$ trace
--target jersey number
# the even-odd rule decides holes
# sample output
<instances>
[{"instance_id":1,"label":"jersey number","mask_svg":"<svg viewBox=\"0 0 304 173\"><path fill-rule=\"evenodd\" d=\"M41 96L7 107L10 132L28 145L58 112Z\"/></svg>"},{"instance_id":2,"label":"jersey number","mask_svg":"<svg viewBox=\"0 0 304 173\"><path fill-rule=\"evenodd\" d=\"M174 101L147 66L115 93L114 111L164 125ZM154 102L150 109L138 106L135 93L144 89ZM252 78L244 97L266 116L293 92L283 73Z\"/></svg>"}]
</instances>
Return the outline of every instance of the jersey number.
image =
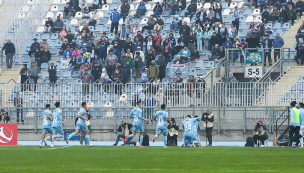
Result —
<instances>
[{"instance_id":1,"label":"jersey number","mask_svg":"<svg viewBox=\"0 0 304 173\"><path fill-rule=\"evenodd\" d=\"M54 123L56 123L58 118L56 117L58 116L55 116L53 122Z\"/></svg>"},{"instance_id":2,"label":"jersey number","mask_svg":"<svg viewBox=\"0 0 304 173\"><path fill-rule=\"evenodd\" d=\"M158 124L161 125L163 124L163 116L159 116L158 120Z\"/></svg>"},{"instance_id":3,"label":"jersey number","mask_svg":"<svg viewBox=\"0 0 304 173\"><path fill-rule=\"evenodd\" d=\"M186 131L191 130L191 124L185 124L185 129Z\"/></svg>"},{"instance_id":4,"label":"jersey number","mask_svg":"<svg viewBox=\"0 0 304 173\"><path fill-rule=\"evenodd\" d=\"M48 120L49 119L45 118L43 124L48 124Z\"/></svg>"},{"instance_id":5,"label":"jersey number","mask_svg":"<svg viewBox=\"0 0 304 173\"><path fill-rule=\"evenodd\" d=\"M134 117L134 121L138 121L138 115L135 115Z\"/></svg>"}]
</instances>

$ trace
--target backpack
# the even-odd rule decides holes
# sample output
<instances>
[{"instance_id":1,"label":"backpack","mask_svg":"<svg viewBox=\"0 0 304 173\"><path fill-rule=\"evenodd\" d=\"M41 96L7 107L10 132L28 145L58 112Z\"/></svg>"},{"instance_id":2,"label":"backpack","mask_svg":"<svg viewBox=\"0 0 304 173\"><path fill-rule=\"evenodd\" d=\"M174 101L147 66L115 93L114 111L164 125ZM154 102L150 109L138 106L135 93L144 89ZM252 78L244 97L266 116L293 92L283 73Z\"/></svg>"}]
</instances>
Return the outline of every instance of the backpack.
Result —
<instances>
[{"instance_id":1,"label":"backpack","mask_svg":"<svg viewBox=\"0 0 304 173\"><path fill-rule=\"evenodd\" d=\"M149 136L146 134L144 134L143 137L142 146L149 146Z\"/></svg>"},{"instance_id":2,"label":"backpack","mask_svg":"<svg viewBox=\"0 0 304 173\"><path fill-rule=\"evenodd\" d=\"M254 147L254 144L253 137L248 137L246 141L246 142L245 146L248 147Z\"/></svg>"}]
</instances>

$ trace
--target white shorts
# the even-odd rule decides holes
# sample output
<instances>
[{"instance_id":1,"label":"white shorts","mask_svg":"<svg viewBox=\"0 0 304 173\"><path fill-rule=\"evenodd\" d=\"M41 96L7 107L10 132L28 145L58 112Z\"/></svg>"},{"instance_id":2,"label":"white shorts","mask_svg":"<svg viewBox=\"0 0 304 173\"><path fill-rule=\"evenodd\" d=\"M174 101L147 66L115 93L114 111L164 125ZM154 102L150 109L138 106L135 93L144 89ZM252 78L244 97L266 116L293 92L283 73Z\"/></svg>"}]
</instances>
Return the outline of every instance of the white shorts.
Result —
<instances>
[{"instance_id":1,"label":"white shorts","mask_svg":"<svg viewBox=\"0 0 304 173\"><path fill-rule=\"evenodd\" d=\"M304 136L304 126L300 126L300 136L301 134L303 138Z\"/></svg>"}]
</instances>

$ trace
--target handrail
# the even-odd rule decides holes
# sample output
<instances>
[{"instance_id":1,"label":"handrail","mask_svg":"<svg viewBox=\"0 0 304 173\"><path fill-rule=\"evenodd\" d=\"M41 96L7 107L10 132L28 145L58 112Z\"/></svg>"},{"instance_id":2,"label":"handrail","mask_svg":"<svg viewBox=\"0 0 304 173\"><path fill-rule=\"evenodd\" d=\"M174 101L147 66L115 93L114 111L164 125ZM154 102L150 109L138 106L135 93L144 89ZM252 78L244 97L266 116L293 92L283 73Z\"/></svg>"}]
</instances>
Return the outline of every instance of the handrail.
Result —
<instances>
[{"instance_id":1,"label":"handrail","mask_svg":"<svg viewBox=\"0 0 304 173\"><path fill-rule=\"evenodd\" d=\"M225 56L222 61L217 64L207 75L206 74L204 78L205 82L210 76L211 78L211 82L213 82L213 74L216 69L217 71L217 68L220 68L224 62L225 62L227 58Z\"/></svg>"},{"instance_id":2,"label":"handrail","mask_svg":"<svg viewBox=\"0 0 304 173\"><path fill-rule=\"evenodd\" d=\"M276 131L275 129L276 133L276 138L279 139L277 138L278 130L283 124L287 119L289 122L289 114L290 116L289 111L289 107L287 107L280 116L277 120L276 123ZM282 118L285 113L287 109L288 111L288 115L278 127L278 122L281 118L281 116ZM281 137L284 133L279 136Z\"/></svg>"}]
</instances>

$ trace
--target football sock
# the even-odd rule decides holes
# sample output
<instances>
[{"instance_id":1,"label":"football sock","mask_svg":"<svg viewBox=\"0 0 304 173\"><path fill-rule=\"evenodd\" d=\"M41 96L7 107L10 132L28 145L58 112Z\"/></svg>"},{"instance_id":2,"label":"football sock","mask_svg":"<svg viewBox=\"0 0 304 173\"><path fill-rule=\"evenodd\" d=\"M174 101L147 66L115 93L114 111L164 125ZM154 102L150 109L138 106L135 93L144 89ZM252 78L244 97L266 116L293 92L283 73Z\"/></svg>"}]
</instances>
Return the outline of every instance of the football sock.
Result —
<instances>
[{"instance_id":1,"label":"football sock","mask_svg":"<svg viewBox=\"0 0 304 173\"><path fill-rule=\"evenodd\" d=\"M132 134L127 137L129 138L133 138L134 136L134 134Z\"/></svg>"},{"instance_id":2,"label":"football sock","mask_svg":"<svg viewBox=\"0 0 304 173\"><path fill-rule=\"evenodd\" d=\"M155 135L155 136L157 140L159 136L157 135Z\"/></svg>"},{"instance_id":3,"label":"football sock","mask_svg":"<svg viewBox=\"0 0 304 173\"><path fill-rule=\"evenodd\" d=\"M58 135L54 136L54 138L52 142L53 145L55 140L57 138L63 138L63 135Z\"/></svg>"},{"instance_id":4,"label":"football sock","mask_svg":"<svg viewBox=\"0 0 304 173\"><path fill-rule=\"evenodd\" d=\"M140 145L142 145L143 137L143 135L140 135Z\"/></svg>"},{"instance_id":5,"label":"football sock","mask_svg":"<svg viewBox=\"0 0 304 173\"><path fill-rule=\"evenodd\" d=\"M49 141L53 138L51 136L47 136L49 137L45 138L46 141Z\"/></svg>"},{"instance_id":6,"label":"football sock","mask_svg":"<svg viewBox=\"0 0 304 173\"><path fill-rule=\"evenodd\" d=\"M166 148L167 140L167 136L164 136L164 145Z\"/></svg>"},{"instance_id":7,"label":"football sock","mask_svg":"<svg viewBox=\"0 0 304 173\"><path fill-rule=\"evenodd\" d=\"M85 135L85 138L87 145L90 145L89 135Z\"/></svg>"},{"instance_id":8,"label":"football sock","mask_svg":"<svg viewBox=\"0 0 304 173\"><path fill-rule=\"evenodd\" d=\"M40 140L40 145L42 145L43 141L44 140Z\"/></svg>"},{"instance_id":9,"label":"football sock","mask_svg":"<svg viewBox=\"0 0 304 173\"><path fill-rule=\"evenodd\" d=\"M303 147L303 137L300 138L301 147Z\"/></svg>"},{"instance_id":10,"label":"football sock","mask_svg":"<svg viewBox=\"0 0 304 173\"><path fill-rule=\"evenodd\" d=\"M76 135L76 133L74 132L70 134L68 138L70 139Z\"/></svg>"}]
</instances>

